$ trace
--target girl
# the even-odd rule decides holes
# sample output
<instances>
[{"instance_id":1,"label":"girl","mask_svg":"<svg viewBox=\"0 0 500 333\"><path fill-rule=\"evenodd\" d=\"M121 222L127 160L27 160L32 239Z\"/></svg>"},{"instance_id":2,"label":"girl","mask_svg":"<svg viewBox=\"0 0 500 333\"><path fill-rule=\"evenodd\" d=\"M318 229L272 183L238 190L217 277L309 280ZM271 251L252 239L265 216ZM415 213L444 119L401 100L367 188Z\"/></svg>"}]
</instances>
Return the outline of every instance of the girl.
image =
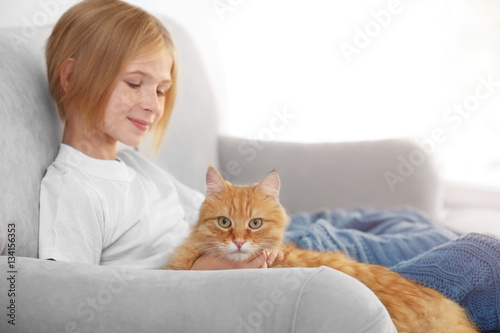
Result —
<instances>
[{"instance_id":1,"label":"girl","mask_svg":"<svg viewBox=\"0 0 500 333\"><path fill-rule=\"evenodd\" d=\"M50 91L57 104L60 116L65 123L63 137L57 158L48 169L41 185L39 257L55 260L146 269L162 267L175 246L187 235L190 226L197 218L185 213L198 209L192 203L203 200L201 194L185 186L136 152L128 151L117 154L117 141L130 146L138 146L150 131L154 131L156 147L160 145L174 104L177 78L177 66L174 46L169 33L157 19L140 9L119 0L85 0L68 10L57 23L47 43L46 54ZM211 257L202 257L193 265L193 269L254 268L265 268L277 257L278 250L263 253L248 263L236 264Z\"/></svg>"}]
</instances>

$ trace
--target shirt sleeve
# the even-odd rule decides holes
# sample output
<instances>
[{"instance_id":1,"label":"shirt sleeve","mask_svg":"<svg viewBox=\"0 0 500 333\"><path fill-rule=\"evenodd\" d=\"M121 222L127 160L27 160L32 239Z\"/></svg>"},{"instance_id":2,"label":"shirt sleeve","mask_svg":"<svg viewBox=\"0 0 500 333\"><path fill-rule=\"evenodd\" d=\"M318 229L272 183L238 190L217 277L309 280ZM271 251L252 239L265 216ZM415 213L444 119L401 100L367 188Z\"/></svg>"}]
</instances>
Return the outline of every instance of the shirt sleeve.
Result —
<instances>
[{"instance_id":1,"label":"shirt sleeve","mask_svg":"<svg viewBox=\"0 0 500 333\"><path fill-rule=\"evenodd\" d=\"M99 265L103 245L104 225L104 213L100 198L95 188L90 184L66 175L44 178L41 185L40 204L39 258L44 259L53 259L57 261L61 261L94 264Z\"/></svg>"},{"instance_id":2,"label":"shirt sleeve","mask_svg":"<svg viewBox=\"0 0 500 333\"><path fill-rule=\"evenodd\" d=\"M171 176L171 179L178 193L181 204L184 211L185 218L189 225L192 226L196 223L199 217L199 209L205 198L205 196L201 193L196 190L189 187L178 181L175 177Z\"/></svg>"}]
</instances>

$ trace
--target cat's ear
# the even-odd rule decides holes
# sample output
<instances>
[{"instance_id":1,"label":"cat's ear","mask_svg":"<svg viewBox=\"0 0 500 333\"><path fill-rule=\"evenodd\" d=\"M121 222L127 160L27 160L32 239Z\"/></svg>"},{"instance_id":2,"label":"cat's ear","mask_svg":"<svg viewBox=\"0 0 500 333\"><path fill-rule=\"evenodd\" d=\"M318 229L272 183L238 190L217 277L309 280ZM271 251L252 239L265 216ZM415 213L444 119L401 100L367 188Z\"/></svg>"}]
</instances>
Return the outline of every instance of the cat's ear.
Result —
<instances>
[{"instance_id":1,"label":"cat's ear","mask_svg":"<svg viewBox=\"0 0 500 333\"><path fill-rule=\"evenodd\" d=\"M228 188L224 180L220 174L218 173L216 169L211 166L209 166L207 171L206 178L206 195L209 196L213 196L224 192L228 190Z\"/></svg>"},{"instance_id":2,"label":"cat's ear","mask_svg":"<svg viewBox=\"0 0 500 333\"><path fill-rule=\"evenodd\" d=\"M280 185L280 180L279 176L277 172L273 170L269 173L258 183L257 188L256 190L259 191L264 194L272 197L276 199L278 199L279 195Z\"/></svg>"}]
</instances>

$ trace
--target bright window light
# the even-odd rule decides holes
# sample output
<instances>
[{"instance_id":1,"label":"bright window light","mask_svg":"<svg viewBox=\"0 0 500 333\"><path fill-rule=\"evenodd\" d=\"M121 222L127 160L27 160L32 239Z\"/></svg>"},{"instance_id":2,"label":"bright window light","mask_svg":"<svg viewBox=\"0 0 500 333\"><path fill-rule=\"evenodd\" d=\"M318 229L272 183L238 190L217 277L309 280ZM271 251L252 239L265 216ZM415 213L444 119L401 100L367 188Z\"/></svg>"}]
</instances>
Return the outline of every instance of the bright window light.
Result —
<instances>
[{"instance_id":1,"label":"bright window light","mask_svg":"<svg viewBox=\"0 0 500 333\"><path fill-rule=\"evenodd\" d=\"M129 0L154 11L161 10L187 27L204 52L215 89L221 99L221 132L226 135L263 140L314 142L338 142L408 137L421 143L430 139L436 130L443 132L447 140L438 144L433 155L440 163L448 181L500 186L500 130L499 122L500 94L500 7L498 0L369 0L347 1L315 0L193 0L188 2L179 0Z\"/></svg>"},{"instance_id":2,"label":"bright window light","mask_svg":"<svg viewBox=\"0 0 500 333\"><path fill-rule=\"evenodd\" d=\"M319 0L309 2L277 0L272 2L258 1L240 1L217 20L215 24L220 46L220 57L225 75L227 104L222 119L222 132L227 135L268 140L311 142L337 142L409 137L422 142L437 128L443 129L447 139L437 147L436 154L449 180L500 186L500 165L498 153L500 129L491 125L499 109L500 83L500 34L497 19L500 13L500 4L488 0L428 1L374 1L338 2ZM279 112L287 114L288 121L271 134L270 122Z\"/></svg>"}]
</instances>

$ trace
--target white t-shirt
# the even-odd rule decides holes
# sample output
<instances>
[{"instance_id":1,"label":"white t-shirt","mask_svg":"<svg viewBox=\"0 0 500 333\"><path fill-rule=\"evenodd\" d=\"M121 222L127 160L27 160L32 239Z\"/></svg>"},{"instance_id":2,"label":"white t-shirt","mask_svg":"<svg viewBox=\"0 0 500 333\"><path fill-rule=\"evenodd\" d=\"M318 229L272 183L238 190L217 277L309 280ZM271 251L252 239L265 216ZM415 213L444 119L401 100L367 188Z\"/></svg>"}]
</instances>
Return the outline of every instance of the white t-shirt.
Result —
<instances>
[{"instance_id":1,"label":"white t-shirt","mask_svg":"<svg viewBox=\"0 0 500 333\"><path fill-rule=\"evenodd\" d=\"M203 195L179 182L171 175L137 152L130 150L123 150L118 153L119 160L102 160L92 158L68 145L61 144L57 158L49 167L41 185L40 206L39 258L46 259L143 269L152 269L161 268L167 261L173 250L188 235L190 226L196 222Z\"/></svg>"}]
</instances>

